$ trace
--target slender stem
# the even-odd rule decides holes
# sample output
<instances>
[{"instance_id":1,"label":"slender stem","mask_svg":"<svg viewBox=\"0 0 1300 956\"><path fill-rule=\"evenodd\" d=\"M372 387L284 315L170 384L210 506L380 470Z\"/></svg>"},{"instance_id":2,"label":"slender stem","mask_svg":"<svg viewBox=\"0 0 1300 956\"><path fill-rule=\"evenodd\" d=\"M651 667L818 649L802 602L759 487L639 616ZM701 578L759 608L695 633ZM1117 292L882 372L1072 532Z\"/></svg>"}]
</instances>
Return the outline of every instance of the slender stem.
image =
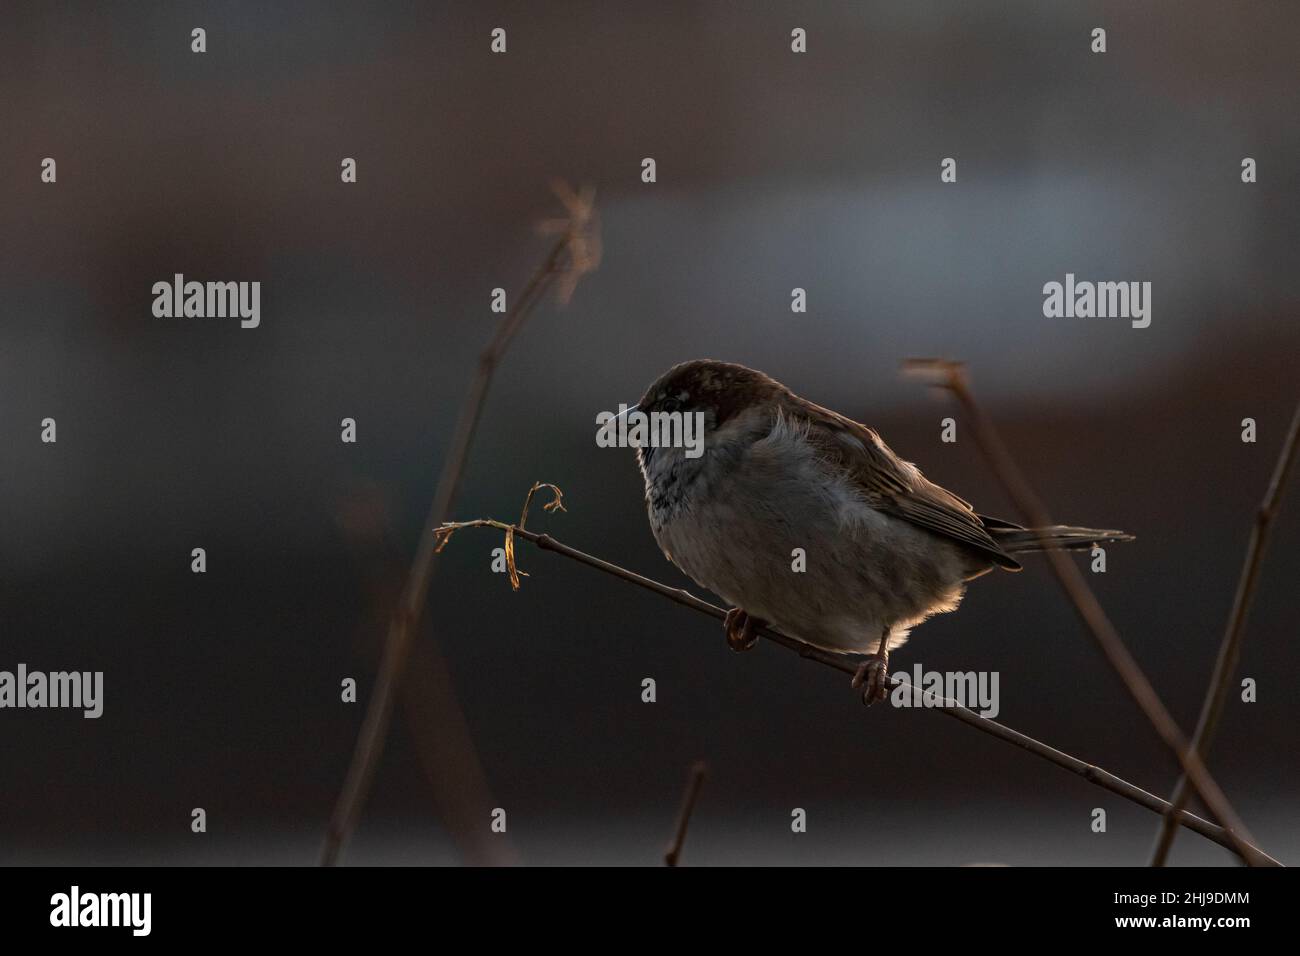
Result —
<instances>
[{"instance_id":1,"label":"slender stem","mask_svg":"<svg viewBox=\"0 0 1300 956\"><path fill-rule=\"evenodd\" d=\"M982 732L1012 744L1158 814L1169 811L1171 804L1115 775L970 710L953 700L926 692L927 706ZM680 588L674 588L564 544L550 536L491 519L448 523L439 530L444 543L453 531L468 528L489 528L513 532L515 537L529 541L540 549L558 554L655 593L675 603L720 620L727 616L724 609L703 600ZM807 659L850 675L856 672L854 659L824 651L763 626L755 631L760 636ZM1175 815L1178 823L1229 849L1235 848L1231 837L1223 828L1183 809ZM1282 866L1258 848L1252 846L1248 849L1264 864ZM906 682L891 677L891 688Z\"/></svg>"},{"instance_id":2,"label":"slender stem","mask_svg":"<svg viewBox=\"0 0 1300 956\"><path fill-rule=\"evenodd\" d=\"M1054 575L1114 670L1165 744L1172 750L1191 783L1213 815L1225 827L1234 850L1251 866L1262 862L1244 826L1197 753L1193 749L1119 635L1074 562L1063 551L1051 550L1045 552ZM1023 519L1031 526L1046 527L1053 523L1043 505L1016 464L993 423L976 402L961 364L939 360L912 360L904 369L937 375L937 383L955 395L971 419L977 442Z\"/></svg>"},{"instance_id":3,"label":"slender stem","mask_svg":"<svg viewBox=\"0 0 1300 956\"><path fill-rule=\"evenodd\" d=\"M394 696L408 657L415 626L422 614L433 569L436 529L449 518L462 481L467 459L483 410L493 373L511 340L556 277L569 239L567 234L556 243L510 310L504 315L489 346L482 352L475 377L459 415L450 451L442 469L432 503L401 598L389 626L377 679L357 741L349 768L328 826L321 856L321 865L335 865L355 826L370 789L383 750L392 713Z\"/></svg>"},{"instance_id":4,"label":"slender stem","mask_svg":"<svg viewBox=\"0 0 1300 956\"><path fill-rule=\"evenodd\" d=\"M702 761L696 761L692 767L683 798L673 838L665 854L664 861L666 866L675 868L678 864L689 823L707 772L706 764Z\"/></svg>"},{"instance_id":5,"label":"slender stem","mask_svg":"<svg viewBox=\"0 0 1300 956\"><path fill-rule=\"evenodd\" d=\"M1281 498L1296 458L1300 428L1300 404L1298 404L1262 502L1256 514L1245 558L1227 625L1190 745L1191 750L1204 758L1211 743L1228 694L1229 685L1238 664L1245 625L1257 586L1274 519L1280 508ZM1161 826L1151 859L1151 866L1164 866L1178 830L1167 814ZM1189 791L1187 775L1182 774L1170 798L1171 810L1180 810L1186 806Z\"/></svg>"},{"instance_id":6,"label":"slender stem","mask_svg":"<svg viewBox=\"0 0 1300 956\"><path fill-rule=\"evenodd\" d=\"M447 660L436 642L427 639L428 617L424 618L412 643L408 665L399 686L399 698L406 726L430 789L435 810L465 864L473 866L510 866L520 861L508 834L490 832L482 823L497 804L473 742L472 732L458 698ZM406 556L401 555L392 538L385 498L371 482L359 483L340 504L339 526L351 542L371 606L370 621L386 623L391 617L404 580ZM376 663L384 631L374 635L367 626L367 650L373 650Z\"/></svg>"}]
</instances>

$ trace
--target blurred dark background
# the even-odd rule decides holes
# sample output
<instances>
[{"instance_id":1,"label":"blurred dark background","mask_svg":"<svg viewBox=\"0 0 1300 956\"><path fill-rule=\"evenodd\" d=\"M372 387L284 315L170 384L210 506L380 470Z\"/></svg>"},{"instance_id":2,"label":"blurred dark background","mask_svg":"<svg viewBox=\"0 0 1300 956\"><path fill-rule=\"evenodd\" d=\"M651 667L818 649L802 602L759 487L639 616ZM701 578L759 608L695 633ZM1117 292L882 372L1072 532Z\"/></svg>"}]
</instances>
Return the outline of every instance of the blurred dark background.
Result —
<instances>
[{"instance_id":1,"label":"blurred dark background","mask_svg":"<svg viewBox=\"0 0 1300 956\"><path fill-rule=\"evenodd\" d=\"M565 541L671 583L686 584L652 543L632 452L596 448L594 421L678 360L708 356L756 365L808 397L877 427L898 452L987 512L1013 516L952 406L897 374L904 357L939 354L968 360L976 388L1057 519L1136 532L1089 581L1177 718L1190 732L1222 632L1251 523L1296 398L1300 10L1290 3L259 3L49 4L7 1L0 12L0 501L0 668L104 670L105 716L93 721L67 711L0 711L0 863L312 863L374 680L383 590L401 585L476 357L492 332L491 288L517 293L547 248L534 223L558 213L551 178L597 186L606 256L564 311L546 302L513 345L491 395L457 513L512 519L534 479L562 486L570 512L531 519ZM442 556L430 597L437 637L508 835L525 863L656 863L669 836L689 763L704 756L712 767L684 854L685 863L1143 863L1158 819L1054 767L933 713L861 707L843 678L770 646L734 656L713 622L554 556L521 549L522 591L488 569L496 533L463 532ZM1002 721L1165 795L1176 769L1037 560L1022 574L979 581L959 612L920 626L895 667L1001 672ZM1258 703L1229 702L1209 765L1262 846L1288 863L1300 859L1297 580L1300 500L1282 510L1240 665L1260 686ZM436 863L460 861L400 716L348 862ZM178 272L194 279L262 281L262 327L243 331L233 319L154 319L151 285ZM1043 318L1041 286L1069 271L1083 279L1152 281L1153 322ZM1184 832L1174 861L1227 863L1223 849ZM340 680L357 677L362 703L340 703ZM943 416L958 417L958 443L938 441ZM489 32L508 29L508 54L489 53ZM958 183L940 184L939 161L958 159ZM1092 27L1108 29L1108 53L1089 52ZM208 833L190 833L190 808L207 809ZM341 158L356 157L359 182L340 183ZM207 548L208 573L190 573L191 548ZM358 420L358 443L339 442L341 418ZM1108 833L1089 831L1091 808L1108 809ZM790 833L791 808L808 810L808 833ZM58 420L58 444L40 443L42 418ZM809 53L789 52L794 26L807 29ZM1239 181L1244 156L1258 160L1259 183ZM808 289L808 313L790 313L794 286ZM58 184L38 180L45 156L58 160ZM207 54L189 52L193 27L207 29ZM657 679L658 703L641 703L641 678ZM1241 443L1242 418L1258 420L1258 443ZM639 180L645 156L657 159L658 183Z\"/></svg>"}]
</instances>

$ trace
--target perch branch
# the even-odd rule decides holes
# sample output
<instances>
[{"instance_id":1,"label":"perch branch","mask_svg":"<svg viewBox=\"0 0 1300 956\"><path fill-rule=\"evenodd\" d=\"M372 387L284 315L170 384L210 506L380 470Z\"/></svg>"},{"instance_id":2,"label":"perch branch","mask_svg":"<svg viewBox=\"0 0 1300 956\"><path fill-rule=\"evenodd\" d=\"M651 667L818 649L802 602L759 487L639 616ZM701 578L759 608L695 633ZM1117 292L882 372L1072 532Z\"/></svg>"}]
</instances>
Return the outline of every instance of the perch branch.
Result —
<instances>
[{"instance_id":1,"label":"perch branch","mask_svg":"<svg viewBox=\"0 0 1300 956\"><path fill-rule=\"evenodd\" d=\"M1106 771L970 710L951 699L926 691L923 697L930 707L983 732L1028 751L1095 784L1158 814L1166 812L1171 806L1168 802ZM726 611L679 588L671 587L564 544L548 535L529 531L518 526L489 518L445 524L437 530L441 547L458 530L470 528L493 528L530 542L542 550L558 554L655 593L675 603L720 620L725 619ZM851 675L857 672L854 659L826 652L763 626L755 631L758 635L805 658ZM1233 848L1231 837L1223 828L1185 810L1176 813L1178 823L1229 849ZM1281 865L1255 846L1250 851L1268 865ZM897 678L890 678L891 688L905 682ZM913 688L914 695L923 689Z\"/></svg>"},{"instance_id":2,"label":"perch branch","mask_svg":"<svg viewBox=\"0 0 1300 956\"><path fill-rule=\"evenodd\" d=\"M1262 502L1256 514L1228 622L1190 745L1192 751L1204 757L1211 743L1226 700L1230 682L1236 670L1246 621L1255 592L1274 519L1280 507L1282 495L1295 461L1300 427L1300 404L1298 404ZM1164 866L1177 832L1175 825L1167 814L1161 826L1151 861L1151 866ZM1170 798L1173 811L1185 808L1189 794L1188 781L1185 774L1180 777Z\"/></svg>"},{"instance_id":3,"label":"perch branch","mask_svg":"<svg viewBox=\"0 0 1300 956\"><path fill-rule=\"evenodd\" d=\"M673 839L665 853L664 862L667 867L677 866L691 817L707 772L706 764L702 760L694 762L687 784L677 822Z\"/></svg>"},{"instance_id":4,"label":"perch branch","mask_svg":"<svg viewBox=\"0 0 1300 956\"><path fill-rule=\"evenodd\" d=\"M1249 834L1195 750L1189 748L1186 738L1119 635L1074 562L1062 550L1045 551L1055 577L1134 700L1181 765L1190 782L1218 822L1224 826L1234 851L1250 866L1266 862L1252 845ZM962 364L933 358L905 362L904 370L930 377L933 383L953 393L970 417L977 443L1024 520L1031 526L1047 527L1053 523L1044 506L1019 469L993 423L976 402Z\"/></svg>"},{"instance_id":5,"label":"perch branch","mask_svg":"<svg viewBox=\"0 0 1300 956\"><path fill-rule=\"evenodd\" d=\"M436 529L450 517L494 372L511 341L546 292L558 280L561 296L569 294L580 275L595 268L599 255L591 190L578 196L566 188L557 190L569 213L562 230L549 223L548 230L562 233L513 305L502 318L493 337L479 358L478 368L461 411L418 547L397 607L389 626L376 681L342 789L330 819L321 855L321 865L335 865L358 820L374 778L391 719L393 699L409 655L414 629L422 614L433 569Z\"/></svg>"}]
</instances>

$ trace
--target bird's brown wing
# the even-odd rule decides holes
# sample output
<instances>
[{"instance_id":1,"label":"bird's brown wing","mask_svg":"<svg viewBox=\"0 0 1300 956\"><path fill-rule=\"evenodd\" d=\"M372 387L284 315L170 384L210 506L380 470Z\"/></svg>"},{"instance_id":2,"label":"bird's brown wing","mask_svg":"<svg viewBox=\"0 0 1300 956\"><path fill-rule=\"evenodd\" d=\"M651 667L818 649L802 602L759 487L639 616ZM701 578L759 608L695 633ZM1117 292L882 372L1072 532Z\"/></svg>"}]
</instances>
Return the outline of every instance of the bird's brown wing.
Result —
<instances>
[{"instance_id":1,"label":"bird's brown wing","mask_svg":"<svg viewBox=\"0 0 1300 956\"><path fill-rule=\"evenodd\" d=\"M925 478L915 466L898 458L873 429L807 401L791 396L795 403L787 410L795 417L809 422L808 440L825 460L847 472L860 488L867 503L877 510L894 516L971 548L1006 570L1018 570L1022 567L994 541L969 503Z\"/></svg>"}]
</instances>

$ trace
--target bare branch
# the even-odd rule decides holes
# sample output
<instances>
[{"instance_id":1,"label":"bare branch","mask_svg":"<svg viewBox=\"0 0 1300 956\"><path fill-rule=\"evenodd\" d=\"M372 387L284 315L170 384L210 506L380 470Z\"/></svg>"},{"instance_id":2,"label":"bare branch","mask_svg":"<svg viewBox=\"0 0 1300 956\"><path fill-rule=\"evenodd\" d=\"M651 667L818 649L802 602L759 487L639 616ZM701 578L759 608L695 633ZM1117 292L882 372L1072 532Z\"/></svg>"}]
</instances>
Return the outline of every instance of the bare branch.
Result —
<instances>
[{"instance_id":1,"label":"bare branch","mask_svg":"<svg viewBox=\"0 0 1300 956\"><path fill-rule=\"evenodd\" d=\"M1229 684L1236 670L1247 617L1256 589L1273 522L1280 507L1282 494L1295 461L1300 431L1300 404L1298 404L1262 502L1255 518L1245 558L1227 625L1189 749L1204 758L1211 743L1226 700ZM1151 861L1151 866L1164 866L1177 832L1174 822L1167 815L1161 826ZM1169 800L1174 811L1185 808L1189 794L1188 781L1185 773L1179 779Z\"/></svg>"},{"instance_id":2,"label":"bare branch","mask_svg":"<svg viewBox=\"0 0 1300 956\"><path fill-rule=\"evenodd\" d=\"M707 772L706 764L701 760L695 762L691 769L679 814L673 839L666 851L664 859L665 865L669 867L677 866L691 817Z\"/></svg>"},{"instance_id":3,"label":"bare branch","mask_svg":"<svg viewBox=\"0 0 1300 956\"><path fill-rule=\"evenodd\" d=\"M1250 865L1266 862L1252 845L1250 836L1195 750L1189 749L1186 738L1124 643L1074 562L1062 551L1047 550L1045 554L1060 585L1134 700L1181 764L1190 781L1214 817L1226 828L1233 849ZM1024 520L1032 526L1046 527L1053 524L1042 502L1033 491L1007 449L990 418L980 409L969 387L964 367L960 363L937 359L922 359L905 362L904 371L927 376L932 383L953 393L969 416L978 444Z\"/></svg>"},{"instance_id":4,"label":"bare branch","mask_svg":"<svg viewBox=\"0 0 1300 956\"><path fill-rule=\"evenodd\" d=\"M427 617L419 624L399 691L407 728L429 786L437 815L467 866L509 866L520 861L508 834L490 832L482 823L497 804L474 746L469 724L458 698L449 665L436 642L429 639L430 623ZM365 647L377 659L384 631L374 632L374 623L385 624L391 617L403 583L405 560L393 539L384 497L373 483L362 482L339 503L339 524L354 548L372 608Z\"/></svg>"},{"instance_id":5,"label":"bare branch","mask_svg":"<svg viewBox=\"0 0 1300 956\"><path fill-rule=\"evenodd\" d=\"M1171 805L1156 796L1106 771L970 710L951 699L914 687L913 693L923 693L928 709L936 710L992 736L1019 747L1156 813L1165 813ZM724 609L703 600L682 589L671 587L569 546L551 537L491 519L477 519L446 524L438 531L444 536L463 528L488 528L509 532L545 551L551 551L660 595L675 603L720 620L727 616ZM754 631L760 636L803 657L850 675L856 671L854 658L824 651L766 627ZM1234 848L1231 836L1221 827L1184 810L1175 815L1178 823L1229 849ZM1277 866L1282 865L1252 845L1249 849L1262 863ZM897 678L890 678L891 689L905 683Z\"/></svg>"},{"instance_id":6,"label":"bare branch","mask_svg":"<svg viewBox=\"0 0 1300 956\"><path fill-rule=\"evenodd\" d=\"M407 662L415 624L423 613L436 550L436 529L447 521L459 491L469 453L495 370L508 346L549 287L559 280L562 292L570 293L582 273L594 268L590 234L595 229L590 202L593 194L586 192L583 197L573 197L566 228L498 326L493 339L481 355L476 374L460 412L450 450L442 468L430 511L401 597L389 627L377 679L357 741L349 769L328 826L321 857L321 865L335 865L356 824L373 781L389 727L394 695ZM571 212L576 208L586 211L581 219Z\"/></svg>"}]
</instances>

